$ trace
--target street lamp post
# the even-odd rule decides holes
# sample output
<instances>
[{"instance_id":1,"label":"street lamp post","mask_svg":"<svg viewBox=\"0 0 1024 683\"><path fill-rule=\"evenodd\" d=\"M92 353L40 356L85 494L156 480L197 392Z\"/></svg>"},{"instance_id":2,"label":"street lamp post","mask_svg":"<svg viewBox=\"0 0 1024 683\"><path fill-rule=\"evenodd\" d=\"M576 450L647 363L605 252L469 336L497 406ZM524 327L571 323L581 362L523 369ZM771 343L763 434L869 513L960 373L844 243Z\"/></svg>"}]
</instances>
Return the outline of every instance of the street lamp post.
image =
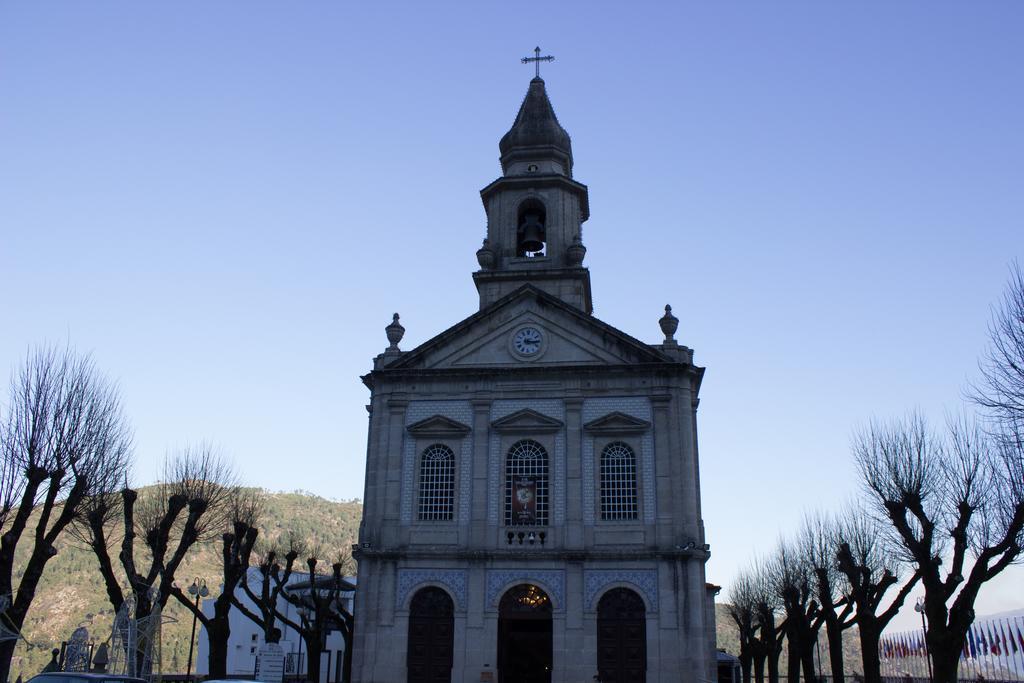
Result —
<instances>
[{"instance_id":1,"label":"street lamp post","mask_svg":"<svg viewBox=\"0 0 1024 683\"><path fill-rule=\"evenodd\" d=\"M930 653L927 640L927 632L925 612L925 602L924 597L919 597L914 608L921 616L923 634L924 638L925 651L926 659L928 667L929 681L933 681L933 676L932 667L930 659Z\"/></svg>"},{"instance_id":2,"label":"street lamp post","mask_svg":"<svg viewBox=\"0 0 1024 683\"><path fill-rule=\"evenodd\" d=\"M193 614L193 619L188 658L186 676L186 680L191 680L191 669L196 630L198 613L201 599L207 597L209 593L206 580L196 577L191 585L188 589L188 594L195 596L195 610Z\"/></svg>"}]
</instances>

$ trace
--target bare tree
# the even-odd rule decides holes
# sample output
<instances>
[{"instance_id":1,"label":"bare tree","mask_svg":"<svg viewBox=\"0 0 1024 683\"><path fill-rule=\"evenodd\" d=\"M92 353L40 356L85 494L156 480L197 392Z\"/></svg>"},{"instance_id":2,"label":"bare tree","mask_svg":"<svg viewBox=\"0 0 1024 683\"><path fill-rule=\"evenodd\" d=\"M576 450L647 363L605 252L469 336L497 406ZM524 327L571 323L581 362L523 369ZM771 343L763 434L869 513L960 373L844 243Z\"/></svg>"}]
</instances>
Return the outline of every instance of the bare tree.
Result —
<instances>
[{"instance_id":1,"label":"bare tree","mask_svg":"<svg viewBox=\"0 0 1024 683\"><path fill-rule=\"evenodd\" d=\"M135 617L145 618L164 608L173 592L175 575L191 547L223 530L230 516L235 476L233 469L207 444L198 444L167 457L161 482L141 497L138 491L126 485L118 491L113 487L95 493L84 508L77 527L78 536L87 543L97 558L109 600L116 612L125 604L126 595L111 557L111 548L118 548L117 558L135 601ZM144 652L136 654L140 662L144 659Z\"/></svg>"},{"instance_id":2,"label":"bare tree","mask_svg":"<svg viewBox=\"0 0 1024 683\"><path fill-rule=\"evenodd\" d=\"M889 521L892 538L915 568L924 586L924 610L928 621L926 639L933 662L935 680L941 683L956 681L960 649L974 616L974 604L981 586L1016 561L1024 544L1024 445L1018 440L993 436L968 419L953 420L944 439L934 435L920 416L914 415L886 424L871 424L856 439L855 457L877 513Z\"/></svg>"},{"instance_id":3,"label":"bare tree","mask_svg":"<svg viewBox=\"0 0 1024 683\"><path fill-rule=\"evenodd\" d=\"M1010 278L1002 300L993 310L992 319L989 324L989 348L979 364L983 380L969 389L969 396L995 419L1002 433L1020 436L1024 430L1024 273L1017 262L1010 267Z\"/></svg>"},{"instance_id":4,"label":"bare tree","mask_svg":"<svg viewBox=\"0 0 1024 683\"><path fill-rule=\"evenodd\" d=\"M176 599L197 617L206 629L209 643L208 664L210 678L222 679L227 677L227 659L230 634L230 622L229 618L235 595L235 590L248 572L251 557L258 535L258 523L264 507L265 498L260 490L246 488L236 488L232 491L229 506L230 530L223 533L221 539L222 561L222 592L214 601L213 616L208 616L175 584L171 590Z\"/></svg>"},{"instance_id":5,"label":"bare tree","mask_svg":"<svg viewBox=\"0 0 1024 683\"><path fill-rule=\"evenodd\" d=\"M843 649L843 631L855 624L851 616L854 604L845 596L848 583L836 565L836 556L839 546L837 522L834 517L819 512L805 517L798 539L801 555L808 564L813 575L813 587L817 600L819 621L825 624L832 683L843 683L845 676Z\"/></svg>"},{"instance_id":6,"label":"bare tree","mask_svg":"<svg viewBox=\"0 0 1024 683\"><path fill-rule=\"evenodd\" d=\"M897 614L920 577L919 572L914 572L900 585L904 567L899 558L886 543L884 526L868 512L852 505L844 512L838 527L838 549L836 555L837 567L843 574L848 585L848 598L854 608L853 620L857 627L861 646L863 670L865 683L880 683L881 676L878 646L882 631ZM901 586L887 606L886 596L894 586Z\"/></svg>"},{"instance_id":7,"label":"bare tree","mask_svg":"<svg viewBox=\"0 0 1024 683\"><path fill-rule=\"evenodd\" d=\"M0 579L0 596L11 596L11 603L5 614L6 625L20 631L47 563L57 552L55 542L74 520L82 502L91 491L102 489L111 476L123 474L130 464L131 436L116 387L102 377L89 357L76 355L71 349L57 350L51 347L30 351L24 364L12 378L10 400L0 420ZM27 561L21 569L17 588L14 584L15 553L31 523L35 526L25 541L31 545ZM0 680L7 680L16 639L0 641Z\"/></svg>"},{"instance_id":8,"label":"bare tree","mask_svg":"<svg viewBox=\"0 0 1024 683\"><path fill-rule=\"evenodd\" d=\"M755 652L758 648L756 643L757 625L755 616L756 600L754 580L746 570L737 575L729 594L728 614L735 625L739 634L739 659L744 683L751 683L751 671L755 658ZM761 668L758 672L758 681L763 678L763 664L764 654L760 655Z\"/></svg>"},{"instance_id":9,"label":"bare tree","mask_svg":"<svg viewBox=\"0 0 1024 683\"><path fill-rule=\"evenodd\" d=\"M322 571L326 568L319 558L324 554L322 548L316 545L310 548L294 537L290 537L287 549L283 550L272 545L264 551L255 572L247 572L240 585L259 613L253 611L236 597L233 604L249 619L260 625L268 642L275 642L280 636L278 622L292 629L302 637L307 649L307 679L315 681L320 678L320 661L328 633L335 630L340 631L345 643L345 651L341 680L346 683L351 680L353 633L354 620L351 613L344 607L342 594L353 589L352 585L343 578L356 567L349 551L339 552L329 567L329 573ZM281 601L295 607L298 618L294 619L279 608ZM301 555L305 555L304 564L307 574L296 573L296 565ZM256 589L250 583L257 580L259 584Z\"/></svg>"},{"instance_id":10,"label":"bare tree","mask_svg":"<svg viewBox=\"0 0 1024 683\"><path fill-rule=\"evenodd\" d=\"M815 678L813 656L817 635L821 622L818 618L818 606L813 596L813 576L810 565L802 555L798 546L784 540L779 545L775 555L768 566L769 578L785 612L784 628L787 644L787 677L791 683L798 683L802 667L804 679L809 681Z\"/></svg>"},{"instance_id":11,"label":"bare tree","mask_svg":"<svg viewBox=\"0 0 1024 683\"><path fill-rule=\"evenodd\" d=\"M351 681L351 658L353 617L342 605L342 593L353 588L343 577L346 569L352 567L351 555L340 557L330 564L330 574L319 571L323 567L317 556L322 554L315 549L306 559L309 581L293 583L285 587L281 594L287 601L296 607L300 615L301 625L299 631L307 646L307 679L316 682L320 677L320 656L325 646L328 633L333 630L339 630L342 634L346 647L342 681Z\"/></svg>"}]
</instances>

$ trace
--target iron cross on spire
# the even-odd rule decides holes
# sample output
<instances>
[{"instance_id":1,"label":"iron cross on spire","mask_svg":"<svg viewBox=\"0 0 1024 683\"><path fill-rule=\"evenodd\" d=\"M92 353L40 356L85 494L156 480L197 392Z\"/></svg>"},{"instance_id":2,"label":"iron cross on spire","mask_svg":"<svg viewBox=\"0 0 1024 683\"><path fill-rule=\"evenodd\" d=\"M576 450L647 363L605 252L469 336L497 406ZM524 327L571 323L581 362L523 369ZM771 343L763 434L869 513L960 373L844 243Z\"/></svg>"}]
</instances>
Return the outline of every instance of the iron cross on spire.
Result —
<instances>
[{"instance_id":1,"label":"iron cross on spire","mask_svg":"<svg viewBox=\"0 0 1024 683\"><path fill-rule=\"evenodd\" d=\"M540 56L541 50L538 46L534 49L535 57L530 57L522 58L522 63L527 64L531 62L535 62L536 74L536 78L540 79L540 63L544 61L549 62L554 61L554 57L550 55L544 56Z\"/></svg>"}]
</instances>

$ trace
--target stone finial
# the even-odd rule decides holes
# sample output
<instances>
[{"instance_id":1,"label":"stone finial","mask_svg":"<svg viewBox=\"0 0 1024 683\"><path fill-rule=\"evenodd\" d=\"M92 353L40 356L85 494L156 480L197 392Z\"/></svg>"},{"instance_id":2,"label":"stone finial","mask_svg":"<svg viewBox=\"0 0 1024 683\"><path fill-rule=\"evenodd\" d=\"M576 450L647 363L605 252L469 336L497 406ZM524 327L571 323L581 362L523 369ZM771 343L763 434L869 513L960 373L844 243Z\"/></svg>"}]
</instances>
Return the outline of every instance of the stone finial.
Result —
<instances>
[{"instance_id":1,"label":"stone finial","mask_svg":"<svg viewBox=\"0 0 1024 683\"><path fill-rule=\"evenodd\" d=\"M489 240L485 237L482 247L477 250L476 254L480 267L485 270L489 270L493 268L496 256L494 250L490 247Z\"/></svg>"},{"instance_id":2,"label":"stone finial","mask_svg":"<svg viewBox=\"0 0 1024 683\"><path fill-rule=\"evenodd\" d=\"M387 338L390 344L387 350L391 352L399 351L398 343L402 340L406 329L399 323L399 314L395 312L392 323L385 327Z\"/></svg>"},{"instance_id":3,"label":"stone finial","mask_svg":"<svg viewBox=\"0 0 1024 683\"><path fill-rule=\"evenodd\" d=\"M577 267L581 265L586 254L587 249L583 244L579 235L576 235L572 243L566 250L566 255L569 267Z\"/></svg>"},{"instance_id":4,"label":"stone finial","mask_svg":"<svg viewBox=\"0 0 1024 683\"><path fill-rule=\"evenodd\" d=\"M665 305L665 314L659 321L661 329L665 335L665 343L674 342L674 334L678 328L679 320L671 312L672 310L670 305Z\"/></svg>"}]
</instances>

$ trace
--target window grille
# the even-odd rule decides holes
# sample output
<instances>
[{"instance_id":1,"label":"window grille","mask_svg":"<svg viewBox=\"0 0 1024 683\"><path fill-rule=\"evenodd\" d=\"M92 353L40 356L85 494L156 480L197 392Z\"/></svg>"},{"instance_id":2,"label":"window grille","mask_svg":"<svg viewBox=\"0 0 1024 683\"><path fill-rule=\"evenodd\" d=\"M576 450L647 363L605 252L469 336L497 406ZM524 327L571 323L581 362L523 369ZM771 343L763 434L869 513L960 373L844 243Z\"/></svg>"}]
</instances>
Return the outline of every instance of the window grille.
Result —
<instances>
[{"instance_id":1,"label":"window grille","mask_svg":"<svg viewBox=\"0 0 1024 683\"><path fill-rule=\"evenodd\" d=\"M434 444L425 449L421 457L418 516L419 520L436 521L449 521L453 519L454 501L454 454L450 448L441 444Z\"/></svg>"},{"instance_id":2,"label":"window grille","mask_svg":"<svg viewBox=\"0 0 1024 683\"><path fill-rule=\"evenodd\" d=\"M509 526L513 525L513 509L512 500L514 482L517 477L532 477L536 483L536 526L546 526L548 522L548 460L546 450L538 443L531 440L522 440L513 445L509 451L506 462L505 477L505 524Z\"/></svg>"},{"instance_id":3,"label":"window grille","mask_svg":"<svg viewBox=\"0 0 1024 683\"><path fill-rule=\"evenodd\" d=\"M638 509L636 459L633 450L621 442L614 442L604 448L600 456L601 520L634 520L638 518Z\"/></svg>"}]
</instances>

